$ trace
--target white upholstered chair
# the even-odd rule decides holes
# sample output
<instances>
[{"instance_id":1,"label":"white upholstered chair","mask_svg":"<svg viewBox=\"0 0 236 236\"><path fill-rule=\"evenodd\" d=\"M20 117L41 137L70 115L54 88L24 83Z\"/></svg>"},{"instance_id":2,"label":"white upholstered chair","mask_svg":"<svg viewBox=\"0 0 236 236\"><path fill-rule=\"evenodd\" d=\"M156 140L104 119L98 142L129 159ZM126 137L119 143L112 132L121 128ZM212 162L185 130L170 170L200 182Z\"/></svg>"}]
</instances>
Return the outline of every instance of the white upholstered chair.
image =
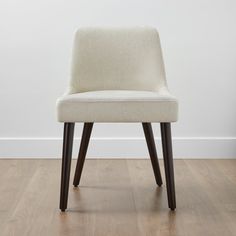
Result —
<instances>
[{"instance_id":1,"label":"white upholstered chair","mask_svg":"<svg viewBox=\"0 0 236 236\"><path fill-rule=\"evenodd\" d=\"M172 210L176 209L174 175L171 138L171 128L170 123L177 121L178 111L178 104L176 98L169 93L166 81L159 37L156 29L147 27L136 27L134 28L82 28L78 30L75 36L71 77L69 91L57 100L57 113L58 121L64 123L64 132L62 162L61 185L60 208L63 212L67 208L69 181L72 150L74 126L75 122L83 122L84 124L79 154L74 179L74 187L79 185L81 174L92 129L93 122L141 122L143 127L154 172L157 185L161 186L162 182L151 124L151 122L159 122L161 125L161 132L168 201L169 206Z\"/></svg>"}]
</instances>

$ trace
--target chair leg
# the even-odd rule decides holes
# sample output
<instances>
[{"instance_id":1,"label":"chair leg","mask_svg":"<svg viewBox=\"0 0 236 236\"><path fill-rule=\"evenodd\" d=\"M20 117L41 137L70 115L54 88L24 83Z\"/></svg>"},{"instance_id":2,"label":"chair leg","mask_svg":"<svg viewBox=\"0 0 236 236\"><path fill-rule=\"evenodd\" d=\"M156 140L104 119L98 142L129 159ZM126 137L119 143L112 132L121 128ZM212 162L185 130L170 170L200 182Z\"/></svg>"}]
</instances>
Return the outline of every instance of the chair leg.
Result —
<instances>
[{"instance_id":1,"label":"chair leg","mask_svg":"<svg viewBox=\"0 0 236 236\"><path fill-rule=\"evenodd\" d=\"M81 140L79 153L76 167L74 179L73 184L76 188L79 185L81 176L84 163L86 155L89 142L92 130L93 124L94 123L84 123L83 131Z\"/></svg>"},{"instance_id":2,"label":"chair leg","mask_svg":"<svg viewBox=\"0 0 236 236\"><path fill-rule=\"evenodd\" d=\"M70 172L71 165L72 151L73 143L74 127L74 123L64 123L64 127L63 144L62 161L61 178L61 182L60 201L60 208L63 213L65 211L67 207L68 197L69 186Z\"/></svg>"},{"instance_id":3,"label":"chair leg","mask_svg":"<svg viewBox=\"0 0 236 236\"><path fill-rule=\"evenodd\" d=\"M149 152L152 165L156 181L157 185L160 186L162 185L162 179L159 165L158 160L155 143L152 128L151 123L142 123L143 128L147 144Z\"/></svg>"},{"instance_id":4,"label":"chair leg","mask_svg":"<svg viewBox=\"0 0 236 236\"><path fill-rule=\"evenodd\" d=\"M165 172L167 189L168 203L169 207L171 210L175 210L176 206L175 190L174 173L173 160L172 147L171 128L171 124L169 123L161 123L161 131L162 141L163 153Z\"/></svg>"}]
</instances>

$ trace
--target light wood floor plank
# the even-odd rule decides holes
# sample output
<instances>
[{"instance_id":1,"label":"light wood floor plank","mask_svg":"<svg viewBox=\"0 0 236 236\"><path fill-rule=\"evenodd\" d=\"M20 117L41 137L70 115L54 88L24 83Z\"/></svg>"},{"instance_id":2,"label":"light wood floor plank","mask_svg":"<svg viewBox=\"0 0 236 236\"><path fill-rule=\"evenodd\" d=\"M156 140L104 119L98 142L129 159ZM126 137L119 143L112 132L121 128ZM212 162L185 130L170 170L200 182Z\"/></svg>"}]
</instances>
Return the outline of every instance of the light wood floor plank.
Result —
<instances>
[{"instance_id":1,"label":"light wood floor plank","mask_svg":"<svg viewBox=\"0 0 236 236\"><path fill-rule=\"evenodd\" d=\"M11 216L18 204L20 199L28 185L31 180L32 176L34 175L39 164L39 160L0 160L0 217L0 229L4 228L7 220L11 220Z\"/></svg>"},{"instance_id":2,"label":"light wood floor plank","mask_svg":"<svg viewBox=\"0 0 236 236\"><path fill-rule=\"evenodd\" d=\"M86 160L79 188L73 188L72 182L75 166L75 161L72 162L70 189L69 193L68 212L62 213L58 210L59 200L59 194L61 161L57 160L0 160L0 235L7 236L11 235L20 236L29 235L52 236L56 235L63 236L72 236L76 235L89 236L123 235L152 236L197 236L201 235L212 236L231 236L236 235L236 160L175 160L175 169L177 208L176 212L171 212L168 208L163 162L160 163L164 185L160 187L156 186L150 160L91 160Z\"/></svg>"},{"instance_id":3,"label":"light wood floor plank","mask_svg":"<svg viewBox=\"0 0 236 236\"><path fill-rule=\"evenodd\" d=\"M236 211L234 210L236 205L236 186L229 181L227 177L221 170L221 165L218 164L223 164L228 161L216 160L202 160L196 162L195 165L187 161L189 167L195 177L198 180L199 184L203 190L207 199L211 203L212 207L209 217L208 224L209 225L211 224L216 226L214 227L216 234L227 235L235 235L236 229Z\"/></svg>"}]
</instances>

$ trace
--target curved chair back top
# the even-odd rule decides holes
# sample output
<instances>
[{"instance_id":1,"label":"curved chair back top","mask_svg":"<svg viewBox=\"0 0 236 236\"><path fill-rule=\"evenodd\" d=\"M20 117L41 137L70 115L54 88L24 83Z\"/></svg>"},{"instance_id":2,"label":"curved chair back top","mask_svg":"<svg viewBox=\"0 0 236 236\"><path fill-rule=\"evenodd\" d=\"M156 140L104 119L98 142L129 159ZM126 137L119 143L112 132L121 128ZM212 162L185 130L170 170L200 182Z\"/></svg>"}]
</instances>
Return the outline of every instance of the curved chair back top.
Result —
<instances>
[{"instance_id":1,"label":"curved chair back top","mask_svg":"<svg viewBox=\"0 0 236 236\"><path fill-rule=\"evenodd\" d=\"M92 28L80 28L76 33L74 43L70 89L69 93L75 93L102 90L134 90L157 91L166 85L165 75L161 49L158 33L156 29L147 27L121 28L103 28L96 27Z\"/></svg>"}]
</instances>

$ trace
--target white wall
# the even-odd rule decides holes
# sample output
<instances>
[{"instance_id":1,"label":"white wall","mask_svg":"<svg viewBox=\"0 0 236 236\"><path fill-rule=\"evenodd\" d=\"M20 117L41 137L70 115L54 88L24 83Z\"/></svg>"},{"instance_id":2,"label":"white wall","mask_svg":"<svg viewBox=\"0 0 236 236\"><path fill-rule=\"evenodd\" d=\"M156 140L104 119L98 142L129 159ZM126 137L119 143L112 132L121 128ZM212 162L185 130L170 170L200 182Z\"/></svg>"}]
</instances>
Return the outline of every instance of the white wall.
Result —
<instances>
[{"instance_id":1,"label":"white wall","mask_svg":"<svg viewBox=\"0 0 236 236\"><path fill-rule=\"evenodd\" d=\"M180 100L179 122L173 125L174 146L176 157L236 157L236 8L236 0L181 0L175 1L165 0L63 0L0 0L0 106L1 110L0 119L0 157L60 157L61 148L62 124L56 123L55 108L56 98L62 94L68 82L73 34L79 26L90 26L99 25L114 26L149 25L157 27L160 33L168 81L170 89ZM140 124L95 124L93 135L94 139L90 148L90 156L119 156L124 157L145 156L147 153ZM159 138L159 127L154 124L155 135ZM76 133L79 138L81 130L81 125L77 125ZM105 145L108 140L109 146Z\"/></svg>"}]
</instances>

